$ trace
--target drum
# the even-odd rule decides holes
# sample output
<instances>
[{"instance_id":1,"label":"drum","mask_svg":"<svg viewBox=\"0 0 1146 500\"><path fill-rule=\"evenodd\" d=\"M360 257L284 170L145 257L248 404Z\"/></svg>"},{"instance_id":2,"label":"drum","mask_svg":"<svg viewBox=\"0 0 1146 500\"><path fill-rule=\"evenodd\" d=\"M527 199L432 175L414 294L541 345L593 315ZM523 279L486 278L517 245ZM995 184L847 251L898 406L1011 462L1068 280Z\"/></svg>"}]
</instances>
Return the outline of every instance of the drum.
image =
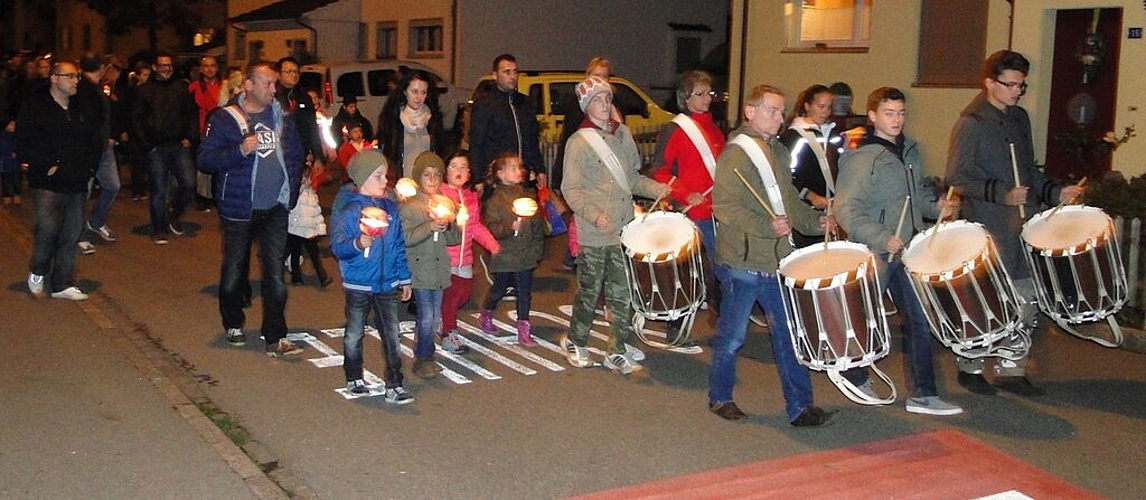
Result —
<instances>
[{"instance_id":1,"label":"drum","mask_svg":"<svg viewBox=\"0 0 1146 500\"><path fill-rule=\"evenodd\" d=\"M874 256L866 246L852 242L837 241L824 244L817 244L797 250L780 261L778 275L793 346L800 363L812 369L828 372L830 377L847 397L862 404L888 404L895 400L895 388L882 372L875 370L892 389L891 398L873 399L866 397L839 373L854 367L872 366L879 359L887 355L890 349L888 329L880 294L880 283Z\"/></svg>"},{"instance_id":2,"label":"drum","mask_svg":"<svg viewBox=\"0 0 1146 500\"><path fill-rule=\"evenodd\" d=\"M1027 260L1031 267L1041 310L1070 332L1077 334L1066 325L1111 318L1125 304L1127 297L1127 284L1118 242L1114 235L1113 222L1100 208L1073 205L1045 211L1035 215L1023 226L1022 234Z\"/></svg>"},{"instance_id":3,"label":"drum","mask_svg":"<svg viewBox=\"0 0 1146 500\"><path fill-rule=\"evenodd\" d=\"M980 224L957 220L925 230L914 237L903 254L903 261L933 332L940 341L960 356L974 358L993 356L1015 360L1024 357L1030 346L1029 335L1021 320L1021 303L1006 270L1000 262L993 238Z\"/></svg>"},{"instance_id":4,"label":"drum","mask_svg":"<svg viewBox=\"0 0 1146 500\"><path fill-rule=\"evenodd\" d=\"M684 214L668 212L655 212L644 216L639 216L623 228L620 239L626 254L626 270L630 285L630 296L635 312L647 319L665 321L675 320L696 312L705 297L705 291L700 240L696 227Z\"/></svg>"}]
</instances>

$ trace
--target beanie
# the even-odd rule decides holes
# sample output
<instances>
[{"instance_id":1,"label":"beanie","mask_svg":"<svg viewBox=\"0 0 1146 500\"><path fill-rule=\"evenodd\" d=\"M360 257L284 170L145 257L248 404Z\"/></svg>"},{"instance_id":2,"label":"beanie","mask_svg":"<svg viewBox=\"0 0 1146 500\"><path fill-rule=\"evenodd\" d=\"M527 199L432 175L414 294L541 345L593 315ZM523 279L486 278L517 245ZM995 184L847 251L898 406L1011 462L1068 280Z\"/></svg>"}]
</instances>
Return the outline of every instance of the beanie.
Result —
<instances>
[{"instance_id":1,"label":"beanie","mask_svg":"<svg viewBox=\"0 0 1146 500\"><path fill-rule=\"evenodd\" d=\"M366 180L380 167L388 170L388 164L384 155L376 150L368 149L359 152L352 156L346 168L348 174L357 186L361 187Z\"/></svg>"},{"instance_id":2,"label":"beanie","mask_svg":"<svg viewBox=\"0 0 1146 500\"><path fill-rule=\"evenodd\" d=\"M598 76L590 76L576 86L576 92L579 105L582 111L585 111L589 103L595 95L602 92L606 92L612 95L613 91L607 80Z\"/></svg>"},{"instance_id":3,"label":"beanie","mask_svg":"<svg viewBox=\"0 0 1146 500\"><path fill-rule=\"evenodd\" d=\"M445 164L442 158L432 151L424 151L416 157L413 164L412 174L414 181L421 182L421 178L424 172L428 168L437 169L443 176L445 172Z\"/></svg>"}]
</instances>

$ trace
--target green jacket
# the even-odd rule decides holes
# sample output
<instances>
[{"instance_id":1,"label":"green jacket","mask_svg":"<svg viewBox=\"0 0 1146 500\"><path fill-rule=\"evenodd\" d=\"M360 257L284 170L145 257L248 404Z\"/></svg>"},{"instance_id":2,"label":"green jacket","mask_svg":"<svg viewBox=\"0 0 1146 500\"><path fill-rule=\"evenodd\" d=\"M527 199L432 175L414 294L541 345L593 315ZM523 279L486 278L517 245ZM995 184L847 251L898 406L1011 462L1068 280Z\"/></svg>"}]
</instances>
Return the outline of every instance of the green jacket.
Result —
<instances>
[{"instance_id":1,"label":"green jacket","mask_svg":"<svg viewBox=\"0 0 1146 500\"><path fill-rule=\"evenodd\" d=\"M514 200L525 197L537 200L536 191L522 186L502 184L494 188L490 197L482 205L482 221L501 246L500 252L492 258L491 272L518 272L536 268L543 257L545 237L544 207L540 207L534 216L522 218L522 223L516 237L512 225L517 218L512 209Z\"/></svg>"},{"instance_id":2,"label":"green jacket","mask_svg":"<svg viewBox=\"0 0 1146 500\"><path fill-rule=\"evenodd\" d=\"M439 233L438 241L434 241L434 233L431 228L432 222L428 212L429 196L420 192L401 203L399 211L405 238L407 260L412 276L412 288L421 289L444 289L450 285L450 261L446 247L459 244L461 240L460 232L452 221L447 230Z\"/></svg>"}]
</instances>

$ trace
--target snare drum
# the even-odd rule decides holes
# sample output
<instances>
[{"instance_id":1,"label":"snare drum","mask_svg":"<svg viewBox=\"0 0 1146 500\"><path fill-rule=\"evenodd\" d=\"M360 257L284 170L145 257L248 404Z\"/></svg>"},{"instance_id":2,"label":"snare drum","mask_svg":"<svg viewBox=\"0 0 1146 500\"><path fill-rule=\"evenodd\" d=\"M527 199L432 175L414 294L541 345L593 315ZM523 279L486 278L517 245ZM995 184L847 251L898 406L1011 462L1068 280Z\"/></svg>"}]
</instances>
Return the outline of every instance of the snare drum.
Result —
<instances>
[{"instance_id":1,"label":"snare drum","mask_svg":"<svg viewBox=\"0 0 1146 500\"><path fill-rule=\"evenodd\" d=\"M1004 266L1000 263L993 239L980 224L957 220L925 230L914 237L903 254L903 263L909 272L917 297L936 337L960 356L975 358L991 356L1020 360L1029 349L1029 335L1021 321L1021 303Z\"/></svg>"},{"instance_id":2,"label":"snare drum","mask_svg":"<svg viewBox=\"0 0 1146 500\"><path fill-rule=\"evenodd\" d=\"M1023 226L1022 235L1027 259L1032 269L1041 310L1061 325L1095 321L1110 317L1121 309L1127 298L1127 281L1111 219L1100 208L1085 206L1073 205L1045 211L1035 215Z\"/></svg>"},{"instance_id":3,"label":"snare drum","mask_svg":"<svg viewBox=\"0 0 1146 500\"><path fill-rule=\"evenodd\" d=\"M635 312L650 320L670 321L694 313L705 298L705 291L700 238L695 225L683 214L668 212L656 212L643 216L639 216L623 228L620 239L626 254L626 271L630 284L630 296Z\"/></svg>"}]
</instances>

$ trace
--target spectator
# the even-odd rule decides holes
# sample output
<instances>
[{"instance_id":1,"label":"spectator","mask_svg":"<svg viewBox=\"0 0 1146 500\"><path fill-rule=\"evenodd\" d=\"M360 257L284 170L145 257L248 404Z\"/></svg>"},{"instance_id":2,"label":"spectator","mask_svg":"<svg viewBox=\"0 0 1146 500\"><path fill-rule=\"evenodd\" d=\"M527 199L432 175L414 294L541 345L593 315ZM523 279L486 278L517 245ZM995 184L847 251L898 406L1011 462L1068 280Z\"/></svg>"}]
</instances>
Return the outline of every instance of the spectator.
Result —
<instances>
[{"instance_id":1,"label":"spectator","mask_svg":"<svg viewBox=\"0 0 1146 500\"><path fill-rule=\"evenodd\" d=\"M99 194L85 227L88 232L96 234L105 241L112 242L116 240L116 236L107 223L111 207L121 188L121 182L114 148L119 134L120 126L112 121L118 116L113 111L113 102L111 98L111 86L103 86L104 67L98 58L92 53L81 61L82 78L77 86L76 99L89 108L88 112L96 121L102 141L101 154L95 169L95 179L99 186ZM85 233L78 242L81 253L87 255L95 252L95 247L90 241L90 236Z\"/></svg>"},{"instance_id":2,"label":"spectator","mask_svg":"<svg viewBox=\"0 0 1146 500\"><path fill-rule=\"evenodd\" d=\"M472 173L478 184L474 186L480 193L482 180L491 161L502 153L513 153L521 157L527 170L535 175L537 184L541 187L547 187L547 178L539 147L539 128L534 108L527 96L517 91L518 67L515 57L510 54L502 54L493 60L493 75L497 88L479 98L472 106L469 136Z\"/></svg>"},{"instance_id":3,"label":"spectator","mask_svg":"<svg viewBox=\"0 0 1146 500\"><path fill-rule=\"evenodd\" d=\"M377 143L391 164L395 166L390 173L392 183L399 177L408 177L412 176L413 162L422 152L432 151L440 155L443 147L442 118L438 103L437 89L429 75L421 71L410 71L401 79L384 106L378 118L379 128Z\"/></svg>"},{"instance_id":4,"label":"spectator","mask_svg":"<svg viewBox=\"0 0 1146 500\"><path fill-rule=\"evenodd\" d=\"M343 99L343 102L338 112L332 119L330 127L330 132L338 147L348 138L350 128L355 125L361 127L363 131L364 137L373 137L373 128L369 120L362 115L358 109L357 98L354 96L348 96Z\"/></svg>"},{"instance_id":5,"label":"spectator","mask_svg":"<svg viewBox=\"0 0 1146 500\"><path fill-rule=\"evenodd\" d=\"M198 111L198 138L205 134L205 130L207 115L219 105L221 86L221 82L218 76L218 62L213 56L205 56L200 59L199 65L198 78L192 80L187 88ZM213 181L211 176L199 170L196 174L196 192L195 201L197 211L210 211L213 200Z\"/></svg>"}]
</instances>

